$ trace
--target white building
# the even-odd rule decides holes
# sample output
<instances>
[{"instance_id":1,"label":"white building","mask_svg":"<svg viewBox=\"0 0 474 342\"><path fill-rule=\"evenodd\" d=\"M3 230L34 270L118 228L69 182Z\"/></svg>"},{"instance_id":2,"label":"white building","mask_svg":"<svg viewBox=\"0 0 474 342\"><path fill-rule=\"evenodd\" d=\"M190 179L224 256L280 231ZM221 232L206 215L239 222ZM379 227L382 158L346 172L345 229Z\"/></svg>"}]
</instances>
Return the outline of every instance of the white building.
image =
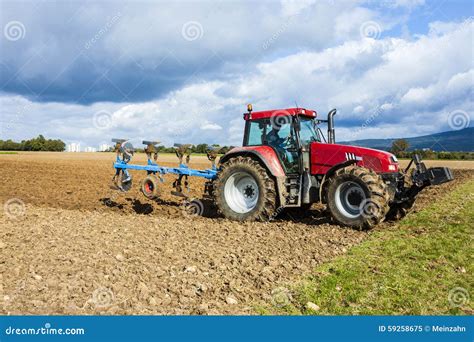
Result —
<instances>
[{"instance_id":1,"label":"white building","mask_svg":"<svg viewBox=\"0 0 474 342\"><path fill-rule=\"evenodd\" d=\"M101 144L99 147L99 151L104 152L109 150L110 146L111 145L105 144Z\"/></svg>"},{"instance_id":2,"label":"white building","mask_svg":"<svg viewBox=\"0 0 474 342\"><path fill-rule=\"evenodd\" d=\"M81 151L80 144L81 143L71 143L67 145L66 150L68 152L79 152Z\"/></svg>"},{"instance_id":3,"label":"white building","mask_svg":"<svg viewBox=\"0 0 474 342\"><path fill-rule=\"evenodd\" d=\"M96 152L97 150L96 148L92 147L88 146L90 147L86 147L85 150L85 152Z\"/></svg>"}]
</instances>

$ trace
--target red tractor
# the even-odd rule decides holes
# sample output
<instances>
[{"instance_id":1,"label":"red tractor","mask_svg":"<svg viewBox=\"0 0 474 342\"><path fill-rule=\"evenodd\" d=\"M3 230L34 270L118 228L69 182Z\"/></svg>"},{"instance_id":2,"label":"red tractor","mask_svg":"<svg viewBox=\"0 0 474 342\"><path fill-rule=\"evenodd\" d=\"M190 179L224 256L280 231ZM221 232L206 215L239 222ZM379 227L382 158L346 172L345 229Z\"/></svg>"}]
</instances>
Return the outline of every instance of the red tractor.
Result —
<instances>
[{"instance_id":1,"label":"red tractor","mask_svg":"<svg viewBox=\"0 0 474 342\"><path fill-rule=\"evenodd\" d=\"M336 110L331 110L326 120L317 119L317 111L300 108L252 112L252 106L248 105L248 112L244 114L245 130L242 147L232 149L220 159L220 168L210 190L214 198L219 211L227 218L240 221L273 219L283 208L298 208L305 211L314 203L320 202L326 204L330 214L337 223L347 226L359 228L370 228L387 218L398 219L406 215L413 205L417 194L426 186L439 184L454 180L451 170L445 167L427 168L416 154L405 170L401 170L397 159L393 154L383 151L360 147L336 144L333 120ZM320 123L328 123L328 136L326 141L320 128ZM408 172L414 163L415 168Z\"/></svg>"}]
</instances>

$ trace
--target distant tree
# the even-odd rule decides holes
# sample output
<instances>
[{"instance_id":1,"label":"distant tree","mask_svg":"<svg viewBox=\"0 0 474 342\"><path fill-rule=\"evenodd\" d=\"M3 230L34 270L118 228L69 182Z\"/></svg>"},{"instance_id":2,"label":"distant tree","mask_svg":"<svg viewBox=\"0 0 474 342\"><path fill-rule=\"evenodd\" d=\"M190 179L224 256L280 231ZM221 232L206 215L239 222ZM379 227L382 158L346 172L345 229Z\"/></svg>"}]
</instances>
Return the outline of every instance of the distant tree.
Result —
<instances>
[{"instance_id":1,"label":"distant tree","mask_svg":"<svg viewBox=\"0 0 474 342\"><path fill-rule=\"evenodd\" d=\"M0 150L12 150L10 151L20 150L21 145L20 144L15 142L10 139L9 140L5 140L7 141L0 140Z\"/></svg>"},{"instance_id":2,"label":"distant tree","mask_svg":"<svg viewBox=\"0 0 474 342\"><path fill-rule=\"evenodd\" d=\"M198 153L206 153L207 149L208 149L208 145L206 144L199 144L195 146L194 147L192 150L193 152Z\"/></svg>"},{"instance_id":3,"label":"distant tree","mask_svg":"<svg viewBox=\"0 0 474 342\"><path fill-rule=\"evenodd\" d=\"M23 140L19 143L15 142L11 140L4 141L0 140L0 150L7 150L30 151L65 151L65 143L58 139L54 140L50 139L46 139L42 134L37 137L29 140Z\"/></svg>"},{"instance_id":4,"label":"distant tree","mask_svg":"<svg viewBox=\"0 0 474 342\"><path fill-rule=\"evenodd\" d=\"M398 139L393 141L391 149L391 152L398 156L399 156L403 154L408 150L409 146L409 144L407 140L403 139Z\"/></svg>"}]
</instances>

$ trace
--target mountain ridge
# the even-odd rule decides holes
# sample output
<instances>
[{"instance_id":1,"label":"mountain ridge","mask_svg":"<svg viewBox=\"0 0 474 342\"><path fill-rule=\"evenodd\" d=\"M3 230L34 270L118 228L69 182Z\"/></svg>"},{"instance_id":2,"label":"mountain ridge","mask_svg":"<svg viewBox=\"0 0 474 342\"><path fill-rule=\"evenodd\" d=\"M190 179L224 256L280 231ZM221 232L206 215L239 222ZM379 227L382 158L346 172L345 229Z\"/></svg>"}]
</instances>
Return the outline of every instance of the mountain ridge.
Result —
<instances>
[{"instance_id":1,"label":"mountain ridge","mask_svg":"<svg viewBox=\"0 0 474 342\"><path fill-rule=\"evenodd\" d=\"M441 132L433 134L408 138L367 139L363 139L350 141L338 142L338 143L343 144L377 149L382 150L390 150L391 147L394 140L401 139L407 140L409 144L409 150L422 149L430 149L434 151L463 152L474 152L474 127L468 127L463 129L450 131Z\"/></svg>"}]
</instances>

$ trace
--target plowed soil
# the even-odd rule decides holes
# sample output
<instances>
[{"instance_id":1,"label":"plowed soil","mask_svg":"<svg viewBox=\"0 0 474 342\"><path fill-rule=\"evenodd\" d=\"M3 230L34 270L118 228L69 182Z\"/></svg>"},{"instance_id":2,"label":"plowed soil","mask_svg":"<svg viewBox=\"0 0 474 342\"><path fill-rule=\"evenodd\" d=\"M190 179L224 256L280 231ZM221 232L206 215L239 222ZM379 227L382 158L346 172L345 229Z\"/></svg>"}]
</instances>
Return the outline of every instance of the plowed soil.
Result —
<instances>
[{"instance_id":1,"label":"plowed soil","mask_svg":"<svg viewBox=\"0 0 474 342\"><path fill-rule=\"evenodd\" d=\"M322 207L314 206L305 216L297 217L283 214L269 222L236 223L219 217L209 203L204 200L205 209L204 216L191 216L185 209L182 199L170 194L173 176L165 176L161 200L149 201L139 192L139 184L145 172L133 172L134 186L130 192L122 193L111 189L114 154L22 153L17 155L0 155L0 203L7 205L13 199L24 203L23 211L11 213L6 209L0 213L0 286L1 314L251 314L255 303L262 300L272 301L272 291L304 275L317 265L346 252L350 247L363 241L371 232L356 231L331 224ZM419 196L415 209L420 210L428 203L474 175L467 163L459 165L454 182L427 189ZM190 196L200 199L205 181L192 177ZM192 158L191 167L207 168L211 165L203 157ZM169 166L176 165L175 159L165 155L159 163ZM397 223L386 222L376 229L387 229ZM133 162L144 163L144 155L138 155Z\"/></svg>"}]
</instances>

